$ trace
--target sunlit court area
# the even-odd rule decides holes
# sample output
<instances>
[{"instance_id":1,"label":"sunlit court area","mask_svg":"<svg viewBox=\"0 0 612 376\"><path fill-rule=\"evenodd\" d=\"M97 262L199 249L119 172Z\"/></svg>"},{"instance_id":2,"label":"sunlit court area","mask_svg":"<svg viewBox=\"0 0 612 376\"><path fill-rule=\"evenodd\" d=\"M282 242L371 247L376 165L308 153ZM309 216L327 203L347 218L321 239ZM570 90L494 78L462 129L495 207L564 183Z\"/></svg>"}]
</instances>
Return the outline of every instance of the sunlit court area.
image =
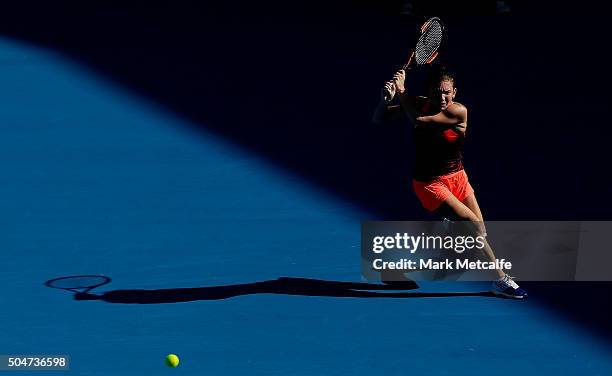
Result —
<instances>
[{"instance_id":1,"label":"sunlit court area","mask_svg":"<svg viewBox=\"0 0 612 376\"><path fill-rule=\"evenodd\" d=\"M611 210L608 195L607 60L599 50L609 34L601 11L587 4L561 8L547 2L531 5L515 1L478 1L466 6L457 2L396 0L389 2L197 2L113 5L100 3L26 2L6 4L0 15L0 317L0 373L98 375L557 375L612 375L611 275L606 237ZM396 226L399 221L430 222L448 232L449 216L428 208L414 190L416 128L405 118L376 122L377 103L406 109L402 90L424 97L432 68L444 65L456 74L450 92L470 110L462 159L489 231L487 238L495 248L509 231L505 224L575 224L577 230L561 231L571 246L546 251L562 260L571 277L560 277L533 255L547 244L545 237L524 236L502 255L511 262L519 255L532 273L515 281L530 294L521 300L491 291L491 279L448 277L436 280L400 272L389 282L365 255L368 224ZM432 17L444 21L444 38L434 56L405 69L406 81L389 81L407 60Z\"/></svg>"}]
</instances>

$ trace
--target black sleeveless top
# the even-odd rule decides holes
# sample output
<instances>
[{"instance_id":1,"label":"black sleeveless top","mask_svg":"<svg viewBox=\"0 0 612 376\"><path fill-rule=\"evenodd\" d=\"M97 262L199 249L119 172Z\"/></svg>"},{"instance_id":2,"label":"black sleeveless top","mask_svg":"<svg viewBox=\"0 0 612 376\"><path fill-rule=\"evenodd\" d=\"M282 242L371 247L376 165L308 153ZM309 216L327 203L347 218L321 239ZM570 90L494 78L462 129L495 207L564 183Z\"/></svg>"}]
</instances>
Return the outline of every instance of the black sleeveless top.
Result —
<instances>
[{"instance_id":1,"label":"black sleeveless top","mask_svg":"<svg viewBox=\"0 0 612 376\"><path fill-rule=\"evenodd\" d=\"M420 123L414 129L415 133L416 153L413 178L416 180L425 182L433 180L437 177L459 171L463 169L463 163L462 148L465 138L464 132L457 126L451 126L432 123Z\"/></svg>"}]
</instances>

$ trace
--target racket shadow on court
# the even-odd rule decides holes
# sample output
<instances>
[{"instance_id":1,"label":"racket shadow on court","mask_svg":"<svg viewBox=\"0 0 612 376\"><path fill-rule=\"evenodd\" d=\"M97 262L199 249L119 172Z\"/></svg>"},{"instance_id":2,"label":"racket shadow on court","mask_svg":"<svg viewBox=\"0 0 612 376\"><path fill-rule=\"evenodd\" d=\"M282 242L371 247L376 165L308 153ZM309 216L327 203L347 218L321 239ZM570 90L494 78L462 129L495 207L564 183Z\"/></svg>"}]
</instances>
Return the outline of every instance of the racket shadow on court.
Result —
<instances>
[{"instance_id":1,"label":"racket shadow on court","mask_svg":"<svg viewBox=\"0 0 612 376\"><path fill-rule=\"evenodd\" d=\"M244 295L263 294L271 294L330 297L371 298L422 298L445 297L463 297L467 296L482 297L496 297L488 291L478 292L410 292L404 291L418 288L417 284L411 281L386 285L354 282L347 282L287 277L282 277L277 279L250 283L204 287L145 290L146 289L117 290L107 291L98 295L89 292L93 289L110 283L111 279L105 276L71 276L53 279L45 282L45 286L75 292L74 300L99 300L109 303L140 304L173 303L207 300L220 300Z\"/></svg>"}]
</instances>

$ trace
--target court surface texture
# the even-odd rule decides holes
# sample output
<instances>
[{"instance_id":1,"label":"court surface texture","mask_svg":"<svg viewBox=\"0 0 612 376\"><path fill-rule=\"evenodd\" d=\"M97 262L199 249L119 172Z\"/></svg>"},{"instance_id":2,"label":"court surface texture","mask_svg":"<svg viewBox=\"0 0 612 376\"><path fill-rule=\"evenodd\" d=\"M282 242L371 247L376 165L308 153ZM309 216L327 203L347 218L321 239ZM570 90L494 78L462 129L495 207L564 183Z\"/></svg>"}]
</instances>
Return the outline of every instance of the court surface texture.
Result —
<instances>
[{"instance_id":1,"label":"court surface texture","mask_svg":"<svg viewBox=\"0 0 612 376\"><path fill-rule=\"evenodd\" d=\"M323 188L212 132L196 131L190 122L55 52L2 38L0 44L0 214L2 261L0 265L2 335L0 345L3 354L65 354L71 356L71 375L285 375L578 375L607 375L612 369L609 338L536 298L523 302L480 296L435 296L435 293L487 291L488 283L424 283L414 292L433 293L427 296L376 297L350 296L340 282L360 283L360 221L373 218L359 207L326 192ZM56 277L101 273L112 280L91 293L121 290L169 290L165 302L148 301L143 295L121 301L79 301L69 292L45 287L44 282ZM182 361L176 370L164 366L165 355L177 353ZM202 288L182 302L180 288Z\"/></svg>"}]
</instances>

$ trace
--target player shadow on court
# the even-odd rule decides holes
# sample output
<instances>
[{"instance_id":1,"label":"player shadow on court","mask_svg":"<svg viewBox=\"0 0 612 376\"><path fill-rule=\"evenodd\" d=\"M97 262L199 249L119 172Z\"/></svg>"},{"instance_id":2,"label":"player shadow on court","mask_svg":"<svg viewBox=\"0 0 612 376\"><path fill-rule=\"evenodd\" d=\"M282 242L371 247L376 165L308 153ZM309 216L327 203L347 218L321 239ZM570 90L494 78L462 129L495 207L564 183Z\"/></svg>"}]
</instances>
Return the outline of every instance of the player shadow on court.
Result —
<instances>
[{"instance_id":1,"label":"player shadow on court","mask_svg":"<svg viewBox=\"0 0 612 376\"><path fill-rule=\"evenodd\" d=\"M282 277L275 280L271 280L251 283L204 287L147 290L141 289L108 291L99 295L90 293L88 288L85 292L75 290L85 288L84 286L64 287L53 286L51 282L59 279L47 281L45 285L75 292L74 300L100 300L109 303L140 304L173 303L206 300L215 300L226 299L244 295L263 294L272 294L329 297L374 298L419 298L476 296L483 297L496 297L490 292L408 292L404 291L418 289L417 283L411 281L391 283L386 285L354 282L347 282L288 277ZM106 277L104 284L110 282L110 278ZM61 279L67 279L73 277L64 277Z\"/></svg>"}]
</instances>

